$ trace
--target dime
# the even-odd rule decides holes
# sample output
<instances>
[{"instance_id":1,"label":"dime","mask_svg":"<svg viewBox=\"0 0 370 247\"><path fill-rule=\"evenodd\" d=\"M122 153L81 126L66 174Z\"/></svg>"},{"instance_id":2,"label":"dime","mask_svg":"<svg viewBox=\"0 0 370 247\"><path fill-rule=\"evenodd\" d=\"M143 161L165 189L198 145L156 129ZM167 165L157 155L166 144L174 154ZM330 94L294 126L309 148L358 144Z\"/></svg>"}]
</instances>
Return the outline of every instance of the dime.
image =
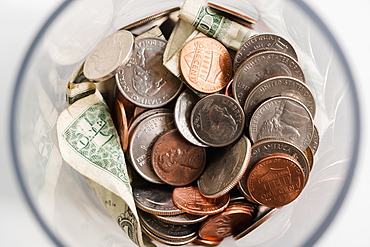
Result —
<instances>
[{"instance_id":1,"label":"dime","mask_svg":"<svg viewBox=\"0 0 370 247\"><path fill-rule=\"evenodd\" d=\"M264 102L256 109L251 118L249 128L250 137L253 143L265 139L279 139L288 141L298 146L301 150L305 150L312 140L314 125L311 115L306 107L301 102L289 97L274 97Z\"/></svg>"},{"instance_id":2,"label":"dime","mask_svg":"<svg viewBox=\"0 0 370 247\"><path fill-rule=\"evenodd\" d=\"M288 55L280 52L266 51L268 52L262 52L252 56L245 60L240 66L236 72L234 78L232 91L235 99L239 101L240 105L244 106L247 97L252 88L262 81L269 78L276 76L288 76L293 77L300 80L300 81L305 82L305 78L302 69L296 60Z\"/></svg>"},{"instance_id":3,"label":"dime","mask_svg":"<svg viewBox=\"0 0 370 247\"><path fill-rule=\"evenodd\" d=\"M103 81L108 79L114 76L129 60L132 54L134 39L133 35L128 31L122 30L112 34L107 37L98 43L86 59L83 70L84 70L84 75L89 79L93 81Z\"/></svg>"},{"instance_id":4,"label":"dime","mask_svg":"<svg viewBox=\"0 0 370 247\"><path fill-rule=\"evenodd\" d=\"M175 215L156 215L154 216L163 221L171 224L180 225L195 224L203 221L208 218L208 215L201 216L199 215L194 215L186 213L181 213L183 214Z\"/></svg>"},{"instance_id":5,"label":"dime","mask_svg":"<svg viewBox=\"0 0 370 247\"><path fill-rule=\"evenodd\" d=\"M208 156L206 168L198 180L198 186L200 193L206 197L211 198L219 197L229 192L237 183L241 178L246 170L250 159L251 151L251 144L248 138L243 135L237 142L221 149L217 149Z\"/></svg>"},{"instance_id":6,"label":"dime","mask_svg":"<svg viewBox=\"0 0 370 247\"><path fill-rule=\"evenodd\" d=\"M175 126L172 113L159 113L150 116L141 121L133 131L129 146L128 153L128 157L131 163L137 172L145 179L150 182L157 183L164 183L158 177L153 170L151 162L151 156L152 148L156 140L164 133L175 128Z\"/></svg>"},{"instance_id":7,"label":"dime","mask_svg":"<svg viewBox=\"0 0 370 247\"><path fill-rule=\"evenodd\" d=\"M141 223L149 230L156 235L165 239L176 240L178 241L183 240L181 241L187 240L191 238L196 235L196 225L179 225L169 224L162 221L150 214L146 212L142 211L138 211L140 218Z\"/></svg>"},{"instance_id":8,"label":"dime","mask_svg":"<svg viewBox=\"0 0 370 247\"><path fill-rule=\"evenodd\" d=\"M160 185L152 184L145 183L145 184L133 186L133 194L136 206L149 213L159 215L176 215L181 214L184 212L175 206L172 199L173 187L164 185Z\"/></svg>"},{"instance_id":9,"label":"dime","mask_svg":"<svg viewBox=\"0 0 370 247\"><path fill-rule=\"evenodd\" d=\"M207 147L207 145L203 144L195 137L192 129L191 128L190 117L191 119L191 112L194 106L199 100L200 98L194 93L190 89L186 89L183 93L180 94L176 102L174 110L174 115L175 123L179 131L184 138L191 143L195 145L203 147Z\"/></svg>"},{"instance_id":10,"label":"dime","mask_svg":"<svg viewBox=\"0 0 370 247\"><path fill-rule=\"evenodd\" d=\"M133 54L129 61L116 75L116 79L118 87L122 94L131 102L139 106L149 108L154 108L162 106L171 101L181 90L182 82L164 67L162 62L163 52L167 42L161 39L152 37L146 37L144 38L136 39L135 42Z\"/></svg>"},{"instance_id":11,"label":"dime","mask_svg":"<svg viewBox=\"0 0 370 247\"><path fill-rule=\"evenodd\" d=\"M114 105L116 128L119 135L122 148L123 152L126 152L128 147L128 124L127 120L124 106L122 102L120 102L116 97L114 100Z\"/></svg>"},{"instance_id":12,"label":"dime","mask_svg":"<svg viewBox=\"0 0 370 247\"><path fill-rule=\"evenodd\" d=\"M191 114L191 127L197 138L209 146L218 147L226 146L237 140L241 135L243 131L245 118L244 113L237 101L228 96L220 94L213 94L201 99L194 107Z\"/></svg>"},{"instance_id":13,"label":"dime","mask_svg":"<svg viewBox=\"0 0 370 247\"><path fill-rule=\"evenodd\" d=\"M289 158L285 155L274 154L270 156L266 157L259 161L252 167L247 176L247 188L250 196L257 202L262 205L269 207L280 207L288 204L297 198L303 189L306 182L304 173L298 162L294 158Z\"/></svg>"},{"instance_id":14,"label":"dime","mask_svg":"<svg viewBox=\"0 0 370 247\"><path fill-rule=\"evenodd\" d=\"M309 145L310 149L311 148L313 155L317 152L319 145L320 140L319 135L319 133L315 125L314 127L314 131L312 139L310 144Z\"/></svg>"},{"instance_id":15,"label":"dime","mask_svg":"<svg viewBox=\"0 0 370 247\"><path fill-rule=\"evenodd\" d=\"M194 39L193 39L184 45L180 53L180 69L183 77L189 86L198 91L205 93L213 93L218 91L225 87L230 80L232 75L232 62L229 54L226 48L218 41L209 37L199 37Z\"/></svg>"},{"instance_id":16,"label":"dime","mask_svg":"<svg viewBox=\"0 0 370 247\"><path fill-rule=\"evenodd\" d=\"M275 51L282 52L292 57L298 61L297 55L294 49L290 43L282 37L275 34L268 33L266 34L257 34L252 36L245 41L241 46L237 52L235 56L234 63L234 71L250 56L259 52L268 51Z\"/></svg>"},{"instance_id":17,"label":"dime","mask_svg":"<svg viewBox=\"0 0 370 247\"><path fill-rule=\"evenodd\" d=\"M247 178L247 175L252 167L260 160L272 154L276 153L287 154L296 159L299 164L302 168L305 176L305 179L307 182L310 171L309 164L307 158L303 152L297 147L291 143L285 141L279 140L265 140L252 145L251 157L249 163L248 167L242 178L238 181L238 189L247 200L254 202L248 193L246 182Z\"/></svg>"},{"instance_id":18,"label":"dime","mask_svg":"<svg viewBox=\"0 0 370 247\"><path fill-rule=\"evenodd\" d=\"M267 79L263 81L254 87L249 94L246 100L244 107L244 111L246 119L250 119L251 116L258 106L263 102L270 98L280 96L284 96L291 97L296 99L305 105L310 112L311 116L314 117L316 112L316 106L314 97L311 92L307 85L297 79L291 77L280 76Z\"/></svg>"},{"instance_id":19,"label":"dime","mask_svg":"<svg viewBox=\"0 0 370 247\"><path fill-rule=\"evenodd\" d=\"M202 174L206 161L206 152L204 148L191 144L182 137L177 129L175 129L166 133L157 139L152 149L152 156L151 154L153 168L158 177L164 182L170 185L177 186L184 186L189 184L196 180Z\"/></svg>"},{"instance_id":20,"label":"dime","mask_svg":"<svg viewBox=\"0 0 370 247\"><path fill-rule=\"evenodd\" d=\"M196 186L189 186L187 187L176 187L173 192L173 199L174 203L177 207L190 214L199 215L209 215L216 214L224 210L227 206L229 202L230 198L229 194L226 194L218 198L207 198L202 195L199 190Z\"/></svg>"},{"instance_id":21,"label":"dime","mask_svg":"<svg viewBox=\"0 0 370 247\"><path fill-rule=\"evenodd\" d=\"M208 240L221 240L229 236L236 235L242 232L251 225L256 214L256 206L252 204L248 203L233 204L235 205L230 204L224 211L218 214L214 215L210 217L205 221L201 225L198 233L200 238Z\"/></svg>"}]
</instances>

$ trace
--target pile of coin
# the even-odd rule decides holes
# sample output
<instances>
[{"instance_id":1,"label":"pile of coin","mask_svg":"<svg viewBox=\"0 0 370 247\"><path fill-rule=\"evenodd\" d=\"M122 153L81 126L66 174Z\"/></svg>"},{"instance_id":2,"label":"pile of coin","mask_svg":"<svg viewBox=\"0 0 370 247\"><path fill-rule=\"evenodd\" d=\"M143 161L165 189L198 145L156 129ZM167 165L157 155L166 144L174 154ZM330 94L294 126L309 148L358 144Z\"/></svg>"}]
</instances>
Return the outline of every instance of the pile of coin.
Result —
<instances>
[{"instance_id":1,"label":"pile of coin","mask_svg":"<svg viewBox=\"0 0 370 247\"><path fill-rule=\"evenodd\" d=\"M73 84L89 81L101 84L114 75L116 85L114 102L111 111L128 163L134 168L131 175L133 194L138 211L143 231L154 240L171 245L182 245L190 243L209 246L219 244L225 237L232 236L236 239L243 237L262 223L281 207L290 203L298 197L306 184L313 165L313 156L318 148L319 136L313 120L316 110L314 97L305 81L305 77L293 47L287 40L275 34L254 34L240 44L236 51L235 44L229 46L217 35L205 35L198 31L192 31L191 38L179 36L178 29L185 23L181 18L175 26L167 27L168 43L160 30L161 26L134 37L132 24L129 30L120 30L100 42L87 58L82 69L73 79ZM165 56L173 49L173 39L178 41L179 50L170 57L177 56L177 63L167 63ZM221 15L207 8L208 12L215 16ZM237 14L231 23L238 19Z\"/></svg>"}]
</instances>

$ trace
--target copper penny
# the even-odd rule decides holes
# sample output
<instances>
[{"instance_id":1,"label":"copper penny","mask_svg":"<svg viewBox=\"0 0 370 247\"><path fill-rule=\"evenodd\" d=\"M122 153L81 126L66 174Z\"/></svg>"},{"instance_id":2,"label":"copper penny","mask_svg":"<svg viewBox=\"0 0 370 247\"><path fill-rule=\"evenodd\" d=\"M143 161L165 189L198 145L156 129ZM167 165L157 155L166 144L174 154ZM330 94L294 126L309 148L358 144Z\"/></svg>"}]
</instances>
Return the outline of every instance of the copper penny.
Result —
<instances>
[{"instance_id":1,"label":"copper penny","mask_svg":"<svg viewBox=\"0 0 370 247\"><path fill-rule=\"evenodd\" d=\"M226 85L224 92L225 90L224 94L227 96L233 97L232 91L232 87L233 79L229 80L231 81Z\"/></svg>"},{"instance_id":2,"label":"copper penny","mask_svg":"<svg viewBox=\"0 0 370 247\"><path fill-rule=\"evenodd\" d=\"M126 152L128 148L128 124L127 120L124 106L122 102L120 102L116 97L114 100L114 109L115 113L116 127L119 137L120 137L120 141L123 152Z\"/></svg>"},{"instance_id":3,"label":"copper penny","mask_svg":"<svg viewBox=\"0 0 370 247\"><path fill-rule=\"evenodd\" d=\"M199 190L196 186L189 186L187 187L178 187L174 189L173 194L173 201L176 206L186 212L190 214L199 215L209 215L216 214L224 210L228 206L230 199L229 193L217 198L207 198L202 195Z\"/></svg>"},{"instance_id":4,"label":"copper penny","mask_svg":"<svg viewBox=\"0 0 370 247\"><path fill-rule=\"evenodd\" d=\"M222 242L219 240L208 240L202 239L198 236L192 243L192 245L195 244L193 245L209 246L216 246L220 244Z\"/></svg>"},{"instance_id":5,"label":"copper penny","mask_svg":"<svg viewBox=\"0 0 370 247\"><path fill-rule=\"evenodd\" d=\"M126 118L127 118L128 126L130 126L130 124L134 116L135 105L126 99L119 90L117 86L116 86L114 90L115 90L115 98L120 101L123 105L125 110Z\"/></svg>"},{"instance_id":6,"label":"copper penny","mask_svg":"<svg viewBox=\"0 0 370 247\"><path fill-rule=\"evenodd\" d=\"M213 93L218 91L225 87L232 77L232 61L226 48L218 41L209 37L200 37L191 40L185 44L180 53L180 69L183 77L189 86L198 91L205 93Z\"/></svg>"},{"instance_id":7,"label":"copper penny","mask_svg":"<svg viewBox=\"0 0 370 247\"><path fill-rule=\"evenodd\" d=\"M206 152L204 148L192 144L185 139L182 136L176 128L159 137L153 146L151 158L154 171L161 180L166 183L175 186L183 186L188 185L197 179L201 174L205 166L206 158Z\"/></svg>"},{"instance_id":8,"label":"copper penny","mask_svg":"<svg viewBox=\"0 0 370 247\"><path fill-rule=\"evenodd\" d=\"M297 198L303 189L305 184L305 176L303 171L297 160L284 155L275 154L277 155L271 155L262 159L256 163L247 176L247 188L250 196L257 202L262 205L269 207L280 207L290 203Z\"/></svg>"},{"instance_id":9,"label":"copper penny","mask_svg":"<svg viewBox=\"0 0 370 247\"><path fill-rule=\"evenodd\" d=\"M238 235L251 225L256 214L257 210L256 206L252 204L248 203L238 203L240 204L231 205L222 212L207 219L200 227L198 234L202 239L211 240L221 240L229 236Z\"/></svg>"}]
</instances>

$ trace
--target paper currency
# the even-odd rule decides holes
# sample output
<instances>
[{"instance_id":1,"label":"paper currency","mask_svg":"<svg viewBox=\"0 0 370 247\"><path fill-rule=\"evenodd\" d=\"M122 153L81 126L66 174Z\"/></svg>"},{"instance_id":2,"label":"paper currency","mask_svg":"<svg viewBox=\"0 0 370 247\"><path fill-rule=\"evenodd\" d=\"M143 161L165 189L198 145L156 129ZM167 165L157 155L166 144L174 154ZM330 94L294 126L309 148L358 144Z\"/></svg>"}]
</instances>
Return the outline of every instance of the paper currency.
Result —
<instances>
[{"instance_id":1,"label":"paper currency","mask_svg":"<svg viewBox=\"0 0 370 247\"><path fill-rule=\"evenodd\" d=\"M95 93L79 100L74 103L61 113L57 122L57 129L60 151L64 160L72 167L81 174L97 183L118 196L127 204L134 216L127 219L131 222L124 229L134 242L140 246L143 246L139 221L135 206L130 183L123 152L120 146L119 138L110 115L108 108L98 90Z\"/></svg>"},{"instance_id":2,"label":"paper currency","mask_svg":"<svg viewBox=\"0 0 370 247\"><path fill-rule=\"evenodd\" d=\"M135 39L137 39L145 37L156 37L166 40L159 26L157 25L152 28L136 37Z\"/></svg>"},{"instance_id":3,"label":"paper currency","mask_svg":"<svg viewBox=\"0 0 370 247\"><path fill-rule=\"evenodd\" d=\"M96 89L96 87L94 83L90 82L84 82L77 84L73 84L75 83L68 82L66 86L66 100L67 106L69 106L80 99L81 99L87 96L95 93Z\"/></svg>"},{"instance_id":4,"label":"paper currency","mask_svg":"<svg viewBox=\"0 0 370 247\"><path fill-rule=\"evenodd\" d=\"M198 3L191 0L186 0L183 5L180 11L179 15L180 19L192 24L196 29L202 32L208 36L212 37L218 40L222 43L227 47L234 50L238 50L245 40L257 33L257 32L238 23L230 20L221 15L217 14L213 11L206 7Z\"/></svg>"}]
</instances>

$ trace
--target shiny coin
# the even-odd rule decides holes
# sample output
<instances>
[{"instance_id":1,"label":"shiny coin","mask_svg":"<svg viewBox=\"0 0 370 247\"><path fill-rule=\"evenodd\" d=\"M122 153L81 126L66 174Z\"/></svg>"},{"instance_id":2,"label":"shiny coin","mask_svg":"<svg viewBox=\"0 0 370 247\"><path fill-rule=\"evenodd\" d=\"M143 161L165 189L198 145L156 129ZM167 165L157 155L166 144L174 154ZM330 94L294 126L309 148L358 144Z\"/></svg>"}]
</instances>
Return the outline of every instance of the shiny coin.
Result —
<instances>
[{"instance_id":1,"label":"shiny coin","mask_svg":"<svg viewBox=\"0 0 370 247\"><path fill-rule=\"evenodd\" d=\"M312 139L310 144L309 145L310 149L311 148L313 155L317 152L319 145L320 140L319 133L315 125L314 127L314 131Z\"/></svg>"},{"instance_id":2,"label":"shiny coin","mask_svg":"<svg viewBox=\"0 0 370 247\"><path fill-rule=\"evenodd\" d=\"M280 207L289 204L299 196L305 185L305 175L300 165L296 160L285 155L274 154L259 161L252 167L247 176L247 188L250 196L257 202L262 205L269 207Z\"/></svg>"},{"instance_id":3,"label":"shiny coin","mask_svg":"<svg viewBox=\"0 0 370 247\"><path fill-rule=\"evenodd\" d=\"M202 195L199 190L196 186L189 186L187 187L176 187L173 192L173 199L174 203L177 207L190 214L199 215L209 215L216 214L224 210L227 206L229 202L230 198L229 194L224 195L218 198L207 198Z\"/></svg>"},{"instance_id":4,"label":"shiny coin","mask_svg":"<svg viewBox=\"0 0 370 247\"><path fill-rule=\"evenodd\" d=\"M176 215L184 212L175 206L172 199L173 187L164 185L158 185L145 183L145 184L133 186L133 194L136 206L149 213L159 215Z\"/></svg>"},{"instance_id":5,"label":"shiny coin","mask_svg":"<svg viewBox=\"0 0 370 247\"><path fill-rule=\"evenodd\" d=\"M245 118L244 117L244 112L236 100L228 96L220 94L214 94L203 98L194 106L191 115L191 127L197 138L209 146L218 147L226 146L237 140L241 135L243 131Z\"/></svg>"},{"instance_id":6,"label":"shiny coin","mask_svg":"<svg viewBox=\"0 0 370 247\"><path fill-rule=\"evenodd\" d=\"M205 93L213 93L218 91L225 87L230 80L232 75L232 62L229 54L226 48L218 41L209 37L200 37L191 40L185 44L180 53L180 69L183 77L189 86L198 91Z\"/></svg>"},{"instance_id":7,"label":"shiny coin","mask_svg":"<svg viewBox=\"0 0 370 247\"><path fill-rule=\"evenodd\" d=\"M155 173L152 166L151 161L151 156L152 148L154 144L158 137L170 130L174 129L175 127L172 113L160 113L149 116L139 123L133 132L130 143L128 152L128 156L131 163L137 172L145 179L150 182L155 183L164 183Z\"/></svg>"},{"instance_id":8,"label":"shiny coin","mask_svg":"<svg viewBox=\"0 0 370 247\"><path fill-rule=\"evenodd\" d=\"M155 217L156 217L162 221L166 222L166 223L178 225L183 225L194 224L199 223L207 219L208 215L201 216L199 215L194 215L186 213L181 213L183 214L175 215L155 215Z\"/></svg>"},{"instance_id":9,"label":"shiny coin","mask_svg":"<svg viewBox=\"0 0 370 247\"><path fill-rule=\"evenodd\" d=\"M221 149L220 148L216 149L208 155L206 168L198 180L198 188L202 195L209 198L214 198L219 197L229 192L237 183L241 178L246 170L250 159L251 151L251 144L248 138L243 135L237 142Z\"/></svg>"},{"instance_id":10,"label":"shiny coin","mask_svg":"<svg viewBox=\"0 0 370 247\"><path fill-rule=\"evenodd\" d=\"M240 204L229 205L224 211L220 213L210 217L200 225L199 234L200 238L208 240L221 240L229 236L238 235L251 225L256 214L256 206L252 204L248 203L238 203Z\"/></svg>"},{"instance_id":11,"label":"shiny coin","mask_svg":"<svg viewBox=\"0 0 370 247\"><path fill-rule=\"evenodd\" d=\"M84 66L84 75L89 79L93 81L101 81L106 80L115 75L129 60L132 54L134 39L133 35L127 31L123 30L112 34L107 37L98 43L89 55L86 60Z\"/></svg>"},{"instance_id":12,"label":"shiny coin","mask_svg":"<svg viewBox=\"0 0 370 247\"><path fill-rule=\"evenodd\" d=\"M282 37L275 34L268 33L266 34L257 34L252 36L243 43L237 52L235 56L234 63L234 71L250 56L259 52L268 51L276 51L284 53L292 57L298 61L297 55L294 49L290 43Z\"/></svg>"},{"instance_id":13,"label":"shiny coin","mask_svg":"<svg viewBox=\"0 0 370 247\"><path fill-rule=\"evenodd\" d=\"M164 49L167 43L167 42L161 39L152 37L146 37L144 38L136 39L132 56L128 63L116 74L116 79L118 87L121 92L128 100L137 105L142 107L151 108L161 107L169 102L180 92L182 84L175 76L164 67L162 61Z\"/></svg>"},{"instance_id":14,"label":"shiny coin","mask_svg":"<svg viewBox=\"0 0 370 247\"><path fill-rule=\"evenodd\" d=\"M204 148L191 144L182 137L177 129L168 132L158 138L153 147L151 158L154 171L161 180L169 185L178 186L183 186L188 185L197 179L203 171L206 161L206 152Z\"/></svg>"},{"instance_id":15,"label":"shiny coin","mask_svg":"<svg viewBox=\"0 0 370 247\"><path fill-rule=\"evenodd\" d=\"M288 55L280 52L275 52L269 51L259 53L250 57L242 63L236 72L234 78L232 91L235 99L239 101L240 105L244 106L246 98L252 89L259 83L269 78L276 76L288 76L293 77L305 83L305 78L302 69L296 60Z\"/></svg>"},{"instance_id":16,"label":"shiny coin","mask_svg":"<svg viewBox=\"0 0 370 247\"><path fill-rule=\"evenodd\" d=\"M191 119L191 112L194 106L199 100L200 98L194 93L190 89L186 89L183 93L181 93L176 101L176 104L174 110L175 123L179 131L184 138L191 143L195 145L203 147L208 147L201 142L195 137L192 129L191 128L190 117Z\"/></svg>"},{"instance_id":17,"label":"shiny coin","mask_svg":"<svg viewBox=\"0 0 370 247\"><path fill-rule=\"evenodd\" d=\"M251 118L249 128L250 137L253 143L266 139L279 139L288 141L298 146L301 150L305 150L312 140L314 125L311 115L306 107L301 102L289 97L274 97L264 102L256 109Z\"/></svg>"},{"instance_id":18,"label":"shiny coin","mask_svg":"<svg viewBox=\"0 0 370 247\"><path fill-rule=\"evenodd\" d=\"M258 106L263 102L270 98L280 96L284 96L291 97L296 99L305 105L310 112L312 117L314 117L316 112L316 105L314 97L311 92L307 85L300 81L292 77L283 77L279 76L270 78L263 81L254 87L249 94L247 98L244 106L244 110L246 119L250 119L251 116Z\"/></svg>"},{"instance_id":19,"label":"shiny coin","mask_svg":"<svg viewBox=\"0 0 370 247\"><path fill-rule=\"evenodd\" d=\"M114 116L116 124L116 128L120 138L121 145L123 152L126 152L128 148L128 124L127 120L124 106L122 102L120 102L116 97L114 100L114 108L115 114Z\"/></svg>"}]
</instances>

